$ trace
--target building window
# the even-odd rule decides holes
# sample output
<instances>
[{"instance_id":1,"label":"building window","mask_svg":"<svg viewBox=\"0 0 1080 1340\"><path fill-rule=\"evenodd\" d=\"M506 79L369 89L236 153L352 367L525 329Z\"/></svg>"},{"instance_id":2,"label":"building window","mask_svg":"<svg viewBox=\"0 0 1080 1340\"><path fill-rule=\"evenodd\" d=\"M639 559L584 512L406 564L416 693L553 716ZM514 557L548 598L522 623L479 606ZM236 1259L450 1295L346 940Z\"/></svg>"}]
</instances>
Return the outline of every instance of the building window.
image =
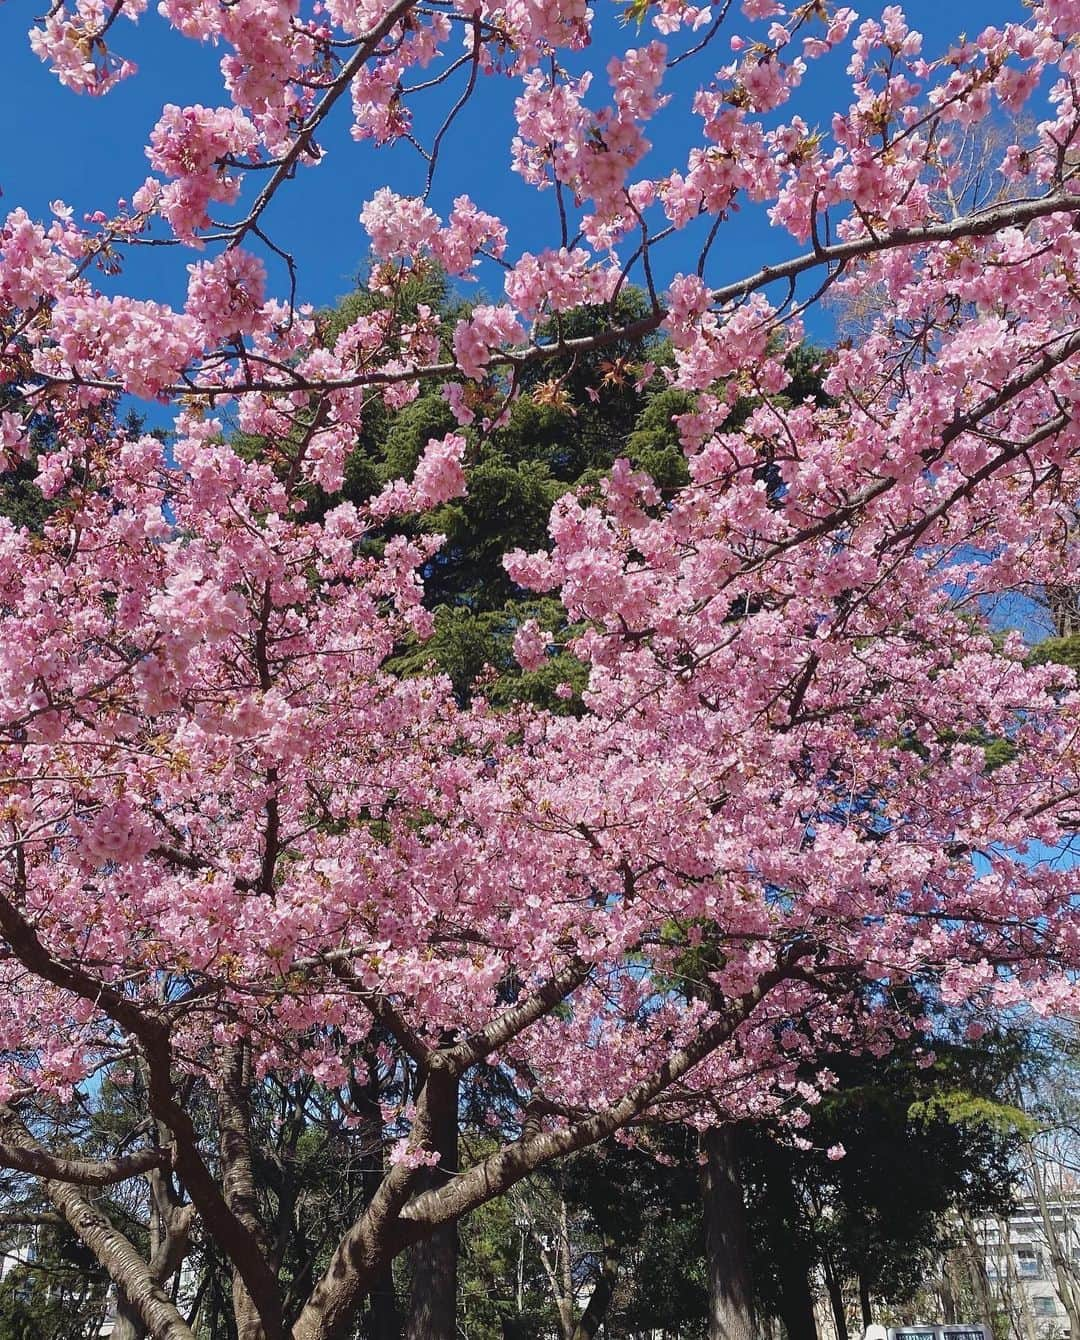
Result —
<instances>
[{"instance_id":1,"label":"building window","mask_svg":"<svg viewBox=\"0 0 1080 1340\"><path fill-rule=\"evenodd\" d=\"M1057 1310L1056 1299L1052 1296L1037 1295L1033 1297L1032 1301L1034 1314L1039 1317L1051 1317L1056 1316Z\"/></svg>"},{"instance_id":2,"label":"building window","mask_svg":"<svg viewBox=\"0 0 1080 1340\"><path fill-rule=\"evenodd\" d=\"M1016 1253L1019 1277L1029 1279L1037 1279L1042 1277L1041 1260L1039 1253L1029 1248L1019 1248Z\"/></svg>"}]
</instances>

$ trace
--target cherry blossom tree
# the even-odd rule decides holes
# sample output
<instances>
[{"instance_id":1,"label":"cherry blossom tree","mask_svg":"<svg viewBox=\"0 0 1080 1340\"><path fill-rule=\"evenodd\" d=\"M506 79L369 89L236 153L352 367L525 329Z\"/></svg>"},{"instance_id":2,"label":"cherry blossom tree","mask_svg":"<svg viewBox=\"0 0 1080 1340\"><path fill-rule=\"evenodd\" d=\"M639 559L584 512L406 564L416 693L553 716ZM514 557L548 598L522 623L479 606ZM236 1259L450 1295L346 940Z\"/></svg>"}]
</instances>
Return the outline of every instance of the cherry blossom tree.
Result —
<instances>
[{"instance_id":1,"label":"cherry blossom tree","mask_svg":"<svg viewBox=\"0 0 1080 1340\"><path fill-rule=\"evenodd\" d=\"M0 522L1 1165L36 1180L154 1340L190 1340L194 1332L168 1283L192 1233L228 1261L240 1340L341 1340L392 1260L554 1160L662 1117L703 1126L779 1113L796 1132L831 1076L822 1058L838 1049L884 1050L915 1025L893 996L916 985L971 1019L1022 1004L1050 1013L1073 1009L1080 942L1066 847L1080 818L1075 674L991 629L985 611L1007 591L1075 586L1080 328L1078 0L1043 0L941 53L927 52L896 5L867 18L828 4L635 2L638 44L620 54L589 48L597 18L580 2L162 0L161 21L222 53L222 106L166 106L146 145L153 174L123 203L79 225L61 203L44 223L15 207L0 229L4 465L25 470L35 417L55 425L36 480L55 505L37 531ZM442 677L395 677L384 664L401 641L431 628L420 579L439 542L386 534L389 519L433 507L468 488L468 441L498 424L527 369L655 332L673 343L672 385L696 398L678 422L691 482L667 493L622 462L592 495L566 496L552 512L550 550L505 558L520 587L560 593L589 682L578 715L459 705ZM384 186L361 208L384 301L327 341L265 216L320 160L320 127L346 101L361 154L412 137L433 181L460 108L495 79L514 81L516 131L505 163L552 206L551 246L521 252L490 201L458 196L449 212ZM345 1125L371 1126L356 1093L375 1084L387 1167L301 1298L289 1291L256 1185L251 1130L260 1085L317 1084ZM429 442L413 478L309 517L311 485L333 494L369 406L396 406L440 386L461 429ZM74 93L102 94L135 71L140 0L59 2L30 35L36 52ZM880 294L870 330L828 358L822 403L780 401L806 310L826 292ZM403 318L394 294L428 262L464 278L479 264L503 268L506 292L445 329L430 308ZM961 213L947 204L969 129L996 117L1014 128L995 167L1009 189ZM64 1138L63 1114L82 1109L104 1082L131 1093L131 1127L110 1151ZM184 308L124 293L124 255L151 244L190 270ZM768 212L778 259L741 278L724 271L724 223L740 205ZM646 129L692 70L694 132L680 161L648 167ZM148 1260L92 1196L126 1182L154 1194L158 1231ZM493 1150L456 1163L459 1091L490 1078ZM629 278L648 292L648 314L567 338L559 316L584 304L611 315ZM795 110L803 77L819 61L839 75L832 122L817 132ZM157 400L174 414L171 445L122 427L121 396ZM541 664L559 631L528 624L516 636L522 662ZM688 947L708 944L692 993L671 989ZM412 122L418 99L444 98L444 117L426 141ZM267 444L254 462L229 445L232 427ZM724 428L738 397L756 404L737 431Z\"/></svg>"}]
</instances>

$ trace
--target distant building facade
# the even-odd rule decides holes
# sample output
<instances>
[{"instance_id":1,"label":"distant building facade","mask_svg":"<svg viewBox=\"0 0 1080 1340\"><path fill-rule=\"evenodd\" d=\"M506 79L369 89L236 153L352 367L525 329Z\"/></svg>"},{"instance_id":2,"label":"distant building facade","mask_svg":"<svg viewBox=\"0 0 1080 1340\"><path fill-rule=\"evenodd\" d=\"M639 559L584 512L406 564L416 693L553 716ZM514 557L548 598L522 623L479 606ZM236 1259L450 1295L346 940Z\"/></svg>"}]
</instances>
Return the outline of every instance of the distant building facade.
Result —
<instances>
[{"instance_id":1,"label":"distant building facade","mask_svg":"<svg viewBox=\"0 0 1080 1340\"><path fill-rule=\"evenodd\" d=\"M1080 1197L1072 1195L1054 1200L1033 1201L1020 1205L1008 1220L983 1220L974 1225L975 1236L981 1250L987 1286L992 1300L1016 1340L1080 1340Z\"/></svg>"}]
</instances>

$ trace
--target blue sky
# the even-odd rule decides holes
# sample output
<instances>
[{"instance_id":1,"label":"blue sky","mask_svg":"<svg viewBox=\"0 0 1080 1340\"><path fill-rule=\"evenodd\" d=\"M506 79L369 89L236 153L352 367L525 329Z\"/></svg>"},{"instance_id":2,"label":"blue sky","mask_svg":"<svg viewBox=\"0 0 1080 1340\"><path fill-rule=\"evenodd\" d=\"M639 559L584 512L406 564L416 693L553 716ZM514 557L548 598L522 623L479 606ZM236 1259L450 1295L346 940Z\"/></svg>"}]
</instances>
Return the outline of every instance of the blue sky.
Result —
<instances>
[{"instance_id":1,"label":"blue sky","mask_svg":"<svg viewBox=\"0 0 1080 1340\"><path fill-rule=\"evenodd\" d=\"M62 198L80 213L100 208L110 213L150 172L142 148L164 102L218 104L225 101L217 66L222 49L202 47L173 33L151 8L136 27L121 19L112 31L114 49L138 62L140 72L100 99L81 97L65 90L31 52L25 35L38 9L22 0L0 4L0 51L4 52L0 92L0 116L6 129L0 161L1 209L23 205L34 217L46 214L49 200ZM348 106L340 105L320 141L328 153L321 167L304 170L282 191L267 219L272 237L297 255L300 269L299 298L324 306L348 291L366 250L366 237L356 217L362 204L382 184L406 194L422 190L426 166L409 146L380 149L353 142L348 134ZM511 255L556 243L553 194L537 195L508 170L516 81L495 77L482 80L476 100L457 121L443 149L431 203L442 213L462 190L509 223ZM667 171L683 165L698 121L687 114L691 96L729 56L725 38L678 68L667 87L676 96L649 128L655 151L642 170ZM771 229L762 215L749 211L723 227L713 254L711 279L719 284L796 250L793 241ZM914 0L906 7L912 24L925 33L927 54L941 50L961 31L1025 15L1019 0ZM143 249L126 262L123 291L175 302L182 301L191 253ZM606 99L605 66L610 56L657 34L617 22L622 6L598 0L594 47L579 60L599 72L593 86L596 103ZM810 123L825 122L834 105L846 105L843 61L812 66L797 108ZM690 229L663 249L658 279L694 264L701 236ZM285 273L271 265L271 289L285 296ZM883 4L853 2L862 16L879 14ZM498 292L499 275L487 272L482 278L489 291ZM739 17L727 31L751 31ZM828 335L819 320L815 335Z\"/></svg>"}]
</instances>

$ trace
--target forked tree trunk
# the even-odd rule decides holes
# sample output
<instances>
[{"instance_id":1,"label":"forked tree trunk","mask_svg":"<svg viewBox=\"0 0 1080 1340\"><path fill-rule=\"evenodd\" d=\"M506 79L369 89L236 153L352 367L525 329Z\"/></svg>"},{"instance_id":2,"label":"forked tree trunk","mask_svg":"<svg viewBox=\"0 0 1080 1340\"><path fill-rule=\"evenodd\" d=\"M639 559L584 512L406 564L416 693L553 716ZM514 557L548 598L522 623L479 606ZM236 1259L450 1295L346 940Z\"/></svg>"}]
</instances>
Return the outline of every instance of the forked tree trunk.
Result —
<instances>
[{"instance_id":1,"label":"forked tree trunk","mask_svg":"<svg viewBox=\"0 0 1080 1340\"><path fill-rule=\"evenodd\" d=\"M45 1182L45 1191L51 1201L64 1216L78 1237L104 1266L114 1282L126 1298L131 1311L140 1319L153 1340L195 1340L194 1335L158 1282L150 1274L146 1264L132 1245L87 1198L81 1190L70 1184Z\"/></svg>"},{"instance_id":2,"label":"forked tree trunk","mask_svg":"<svg viewBox=\"0 0 1080 1340\"><path fill-rule=\"evenodd\" d=\"M43 1180L42 1188L47 1198L104 1269L121 1296L126 1298L130 1313L137 1317L153 1340L196 1340L190 1328L132 1243L90 1199L86 1189L71 1182ZM41 1145L23 1123L10 1113L5 1113L5 1135L12 1144L33 1153L44 1153Z\"/></svg>"},{"instance_id":3,"label":"forked tree trunk","mask_svg":"<svg viewBox=\"0 0 1080 1340\"><path fill-rule=\"evenodd\" d=\"M386 1172L382 1115L380 1107L375 1057L370 1057L368 1068L369 1078L362 1084L355 1077L350 1082L350 1102L360 1121L357 1134L364 1150L361 1175L364 1201L369 1204L376 1194ZM395 1291L392 1266L387 1264L370 1290L365 1331L370 1340L402 1340L402 1320Z\"/></svg>"},{"instance_id":4,"label":"forked tree trunk","mask_svg":"<svg viewBox=\"0 0 1080 1340\"><path fill-rule=\"evenodd\" d=\"M163 1287L180 1269L187 1254L188 1243L196 1209L192 1204L181 1205L169 1175L159 1169L149 1175L151 1194L149 1275ZM143 1340L149 1333L139 1314L122 1290L117 1290L117 1318L109 1340Z\"/></svg>"},{"instance_id":5,"label":"forked tree trunk","mask_svg":"<svg viewBox=\"0 0 1080 1340\"><path fill-rule=\"evenodd\" d=\"M270 1246L261 1217L253 1163L248 1095L250 1090L250 1059L245 1047L237 1046L226 1050L221 1071L218 1099L223 1187L226 1202L233 1213L254 1237L269 1262L271 1256ZM236 1265L232 1269L233 1304L238 1340L269 1340L257 1307Z\"/></svg>"}]
</instances>

